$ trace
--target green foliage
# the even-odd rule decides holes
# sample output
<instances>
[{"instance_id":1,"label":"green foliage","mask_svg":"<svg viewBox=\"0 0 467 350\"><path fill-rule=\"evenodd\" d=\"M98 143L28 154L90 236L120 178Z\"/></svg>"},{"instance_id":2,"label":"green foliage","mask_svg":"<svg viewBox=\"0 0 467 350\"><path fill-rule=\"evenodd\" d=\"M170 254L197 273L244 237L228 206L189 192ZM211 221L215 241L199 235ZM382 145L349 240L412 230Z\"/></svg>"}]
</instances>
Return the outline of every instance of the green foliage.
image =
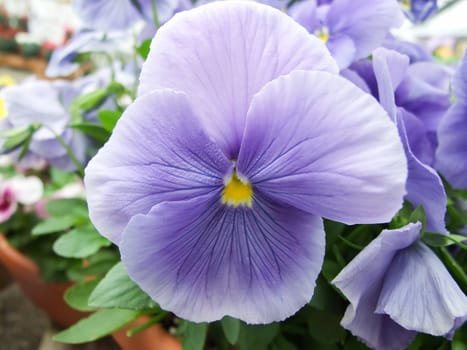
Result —
<instances>
[{"instance_id":1,"label":"green foliage","mask_svg":"<svg viewBox=\"0 0 467 350\"><path fill-rule=\"evenodd\" d=\"M231 317L225 316L221 321L222 328L224 332L226 338L229 343L233 345L237 343L239 336L241 327L241 323L242 322L237 319Z\"/></svg>"},{"instance_id":2,"label":"green foliage","mask_svg":"<svg viewBox=\"0 0 467 350\"><path fill-rule=\"evenodd\" d=\"M96 286L100 282L97 279L89 281L85 281L77 283L68 289L67 290L64 296L65 301L71 306L75 309L82 311L94 311L96 308L89 306L88 301L89 297Z\"/></svg>"},{"instance_id":3,"label":"green foliage","mask_svg":"<svg viewBox=\"0 0 467 350\"><path fill-rule=\"evenodd\" d=\"M62 231L69 229L74 224L75 220L72 216L64 216L62 217L52 217L41 222L36 225L33 229L31 233L35 236L45 235Z\"/></svg>"},{"instance_id":4,"label":"green foliage","mask_svg":"<svg viewBox=\"0 0 467 350\"><path fill-rule=\"evenodd\" d=\"M182 350L203 350L206 339L208 328L208 323L195 323L187 321L183 321L183 322L179 329L179 332L182 337Z\"/></svg>"},{"instance_id":5,"label":"green foliage","mask_svg":"<svg viewBox=\"0 0 467 350\"><path fill-rule=\"evenodd\" d=\"M139 55L144 59L146 59L148 56L150 50L151 42L152 44L152 39L147 39L136 49Z\"/></svg>"},{"instance_id":6,"label":"green foliage","mask_svg":"<svg viewBox=\"0 0 467 350\"><path fill-rule=\"evenodd\" d=\"M98 117L104 129L111 133L122 114L120 111L104 110L100 110L98 113Z\"/></svg>"},{"instance_id":7,"label":"green foliage","mask_svg":"<svg viewBox=\"0 0 467 350\"><path fill-rule=\"evenodd\" d=\"M266 325L247 325L242 323L240 334L237 345L239 350L248 350L253 349L260 350L264 350L268 349L268 347L279 333L279 323L274 323Z\"/></svg>"},{"instance_id":8,"label":"green foliage","mask_svg":"<svg viewBox=\"0 0 467 350\"><path fill-rule=\"evenodd\" d=\"M111 242L99 234L94 227L90 225L86 225L74 229L63 235L54 243L53 248L56 254L64 257L73 258L85 258L97 252L101 248L110 246Z\"/></svg>"},{"instance_id":9,"label":"green foliage","mask_svg":"<svg viewBox=\"0 0 467 350\"><path fill-rule=\"evenodd\" d=\"M89 304L94 307L109 308L117 307L122 309L143 310L157 307L148 295L141 290L129 277L122 263L120 261L108 272L92 293L89 299Z\"/></svg>"},{"instance_id":10,"label":"green foliage","mask_svg":"<svg viewBox=\"0 0 467 350\"><path fill-rule=\"evenodd\" d=\"M104 309L96 312L67 329L55 335L53 338L56 341L69 344L79 344L93 341L108 335L123 327L140 316L141 315L138 311L115 309Z\"/></svg>"}]
</instances>

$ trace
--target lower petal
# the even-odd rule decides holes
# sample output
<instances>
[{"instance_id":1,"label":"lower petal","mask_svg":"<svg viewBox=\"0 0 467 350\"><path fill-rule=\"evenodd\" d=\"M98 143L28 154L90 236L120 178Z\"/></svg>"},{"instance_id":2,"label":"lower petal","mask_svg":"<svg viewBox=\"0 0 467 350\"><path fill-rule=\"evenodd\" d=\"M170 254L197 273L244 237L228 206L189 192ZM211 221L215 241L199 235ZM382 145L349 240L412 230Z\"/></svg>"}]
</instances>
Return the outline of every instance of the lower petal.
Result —
<instances>
[{"instance_id":1,"label":"lower petal","mask_svg":"<svg viewBox=\"0 0 467 350\"><path fill-rule=\"evenodd\" d=\"M458 286L437 256L425 244L419 243L397 253L387 272L378 303L377 311L388 315L396 322L407 329L439 336L447 335L461 324L457 321L467 320L467 298Z\"/></svg>"},{"instance_id":2,"label":"lower petal","mask_svg":"<svg viewBox=\"0 0 467 350\"><path fill-rule=\"evenodd\" d=\"M173 312L180 317L196 322L206 322L218 320L227 315L255 324L282 320L293 314L311 299L324 254L324 233L322 219L290 207L281 207L271 204L265 199L256 197L252 208L242 207L236 208L220 204L220 194L203 196L187 201L167 202L157 205L146 215L135 216L124 231L120 248L123 261L131 278L163 308Z\"/></svg>"}]
</instances>

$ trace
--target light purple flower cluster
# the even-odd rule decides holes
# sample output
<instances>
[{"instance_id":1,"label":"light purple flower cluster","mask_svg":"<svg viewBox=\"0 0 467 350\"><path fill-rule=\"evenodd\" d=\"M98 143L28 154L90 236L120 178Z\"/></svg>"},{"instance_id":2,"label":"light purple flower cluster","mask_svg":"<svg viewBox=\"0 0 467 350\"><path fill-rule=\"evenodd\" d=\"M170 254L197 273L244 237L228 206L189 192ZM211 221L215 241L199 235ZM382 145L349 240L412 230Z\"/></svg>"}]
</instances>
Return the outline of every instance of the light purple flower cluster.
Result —
<instances>
[{"instance_id":1,"label":"light purple flower cluster","mask_svg":"<svg viewBox=\"0 0 467 350\"><path fill-rule=\"evenodd\" d=\"M401 206L407 172L406 158L395 126L376 100L337 74L337 67L323 43L287 16L273 8L251 2L218 2L178 14L157 32L140 79L139 96L123 115L108 142L88 164L85 178L91 219L101 233L119 246L128 274L162 307L192 321L213 321L229 315L251 323L265 323L285 319L310 300L324 256L323 217L350 224L388 222Z\"/></svg>"}]
</instances>

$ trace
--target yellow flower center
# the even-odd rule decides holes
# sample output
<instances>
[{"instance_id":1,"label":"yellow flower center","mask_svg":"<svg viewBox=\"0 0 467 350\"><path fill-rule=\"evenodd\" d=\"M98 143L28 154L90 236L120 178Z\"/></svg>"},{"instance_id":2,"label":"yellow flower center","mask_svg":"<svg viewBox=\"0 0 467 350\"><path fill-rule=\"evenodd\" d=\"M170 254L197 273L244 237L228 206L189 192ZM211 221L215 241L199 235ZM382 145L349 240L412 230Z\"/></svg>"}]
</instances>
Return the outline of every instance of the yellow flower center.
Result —
<instances>
[{"instance_id":1,"label":"yellow flower center","mask_svg":"<svg viewBox=\"0 0 467 350\"><path fill-rule=\"evenodd\" d=\"M321 27L320 29L316 30L314 34L321 40L326 43L329 39L330 35L329 31L327 27Z\"/></svg>"},{"instance_id":2,"label":"yellow flower center","mask_svg":"<svg viewBox=\"0 0 467 350\"><path fill-rule=\"evenodd\" d=\"M11 86L15 85L15 81L11 76L5 75L0 75L0 86Z\"/></svg>"},{"instance_id":3,"label":"yellow flower center","mask_svg":"<svg viewBox=\"0 0 467 350\"><path fill-rule=\"evenodd\" d=\"M0 98L0 120L4 118L5 117L7 113L6 108L4 102L2 98Z\"/></svg>"},{"instance_id":4,"label":"yellow flower center","mask_svg":"<svg viewBox=\"0 0 467 350\"><path fill-rule=\"evenodd\" d=\"M253 192L251 184L248 181L240 179L235 170L233 174L226 182L222 198L222 204L227 204L236 207L241 206L245 206L252 207Z\"/></svg>"},{"instance_id":5,"label":"yellow flower center","mask_svg":"<svg viewBox=\"0 0 467 350\"><path fill-rule=\"evenodd\" d=\"M401 2L404 9L408 11L412 10L411 9L411 0L402 0L402 2Z\"/></svg>"}]
</instances>

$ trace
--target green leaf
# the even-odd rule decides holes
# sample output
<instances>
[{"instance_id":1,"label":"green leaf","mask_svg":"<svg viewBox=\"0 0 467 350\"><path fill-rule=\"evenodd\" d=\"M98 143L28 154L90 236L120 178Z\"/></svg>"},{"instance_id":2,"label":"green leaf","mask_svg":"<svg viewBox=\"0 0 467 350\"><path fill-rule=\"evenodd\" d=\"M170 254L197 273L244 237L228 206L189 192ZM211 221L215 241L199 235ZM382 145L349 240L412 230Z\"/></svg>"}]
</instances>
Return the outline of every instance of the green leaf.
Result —
<instances>
[{"instance_id":1,"label":"green leaf","mask_svg":"<svg viewBox=\"0 0 467 350\"><path fill-rule=\"evenodd\" d=\"M107 274L94 290L89 299L89 305L96 307L103 307L107 308L116 307L127 309L140 310L145 310L155 306L155 304L148 295L141 290L129 277L122 263L118 262Z\"/></svg>"},{"instance_id":2,"label":"green leaf","mask_svg":"<svg viewBox=\"0 0 467 350\"><path fill-rule=\"evenodd\" d=\"M341 341L345 338L346 334L345 330L340 326L341 315L338 315L323 311L311 308L308 320L308 324L309 330L311 335L320 342L327 344L332 344L337 343Z\"/></svg>"},{"instance_id":3,"label":"green leaf","mask_svg":"<svg viewBox=\"0 0 467 350\"><path fill-rule=\"evenodd\" d=\"M425 243L433 247L438 247L447 246L455 244L464 249L467 249L467 245L462 242L467 241L467 237L466 236L451 234L447 235L435 233L426 232L422 238Z\"/></svg>"},{"instance_id":4,"label":"green leaf","mask_svg":"<svg viewBox=\"0 0 467 350\"><path fill-rule=\"evenodd\" d=\"M184 324L184 330L182 336L182 350L203 350L206 338L208 327L208 323L196 323L185 321Z\"/></svg>"},{"instance_id":5,"label":"green leaf","mask_svg":"<svg viewBox=\"0 0 467 350\"><path fill-rule=\"evenodd\" d=\"M110 246L111 242L99 234L93 226L81 226L83 227L78 227L63 235L53 244L53 249L57 255L69 258L85 258L97 252L100 248Z\"/></svg>"},{"instance_id":6,"label":"green leaf","mask_svg":"<svg viewBox=\"0 0 467 350\"><path fill-rule=\"evenodd\" d=\"M91 109L95 107L103 101L109 94L108 88L101 88L89 93L81 95L72 102L82 110L87 110Z\"/></svg>"},{"instance_id":7,"label":"green leaf","mask_svg":"<svg viewBox=\"0 0 467 350\"><path fill-rule=\"evenodd\" d=\"M144 59L146 59L147 58L149 53L152 40L153 39L148 39L144 41L137 49L138 54Z\"/></svg>"},{"instance_id":8,"label":"green leaf","mask_svg":"<svg viewBox=\"0 0 467 350\"><path fill-rule=\"evenodd\" d=\"M16 131L11 133L11 136L8 136L2 146L2 148L7 149L11 149L16 147L20 145L26 141L27 139L31 137L31 131L30 129L26 127L27 128L15 129L9 131Z\"/></svg>"},{"instance_id":9,"label":"green leaf","mask_svg":"<svg viewBox=\"0 0 467 350\"><path fill-rule=\"evenodd\" d=\"M66 272L69 280L78 281L86 280L89 276L104 277L109 271L120 259L118 252L112 249L103 249L97 254L90 256L87 260L88 264L84 265L81 261L73 259L76 263L69 267Z\"/></svg>"},{"instance_id":10,"label":"green leaf","mask_svg":"<svg viewBox=\"0 0 467 350\"><path fill-rule=\"evenodd\" d=\"M49 234L62 231L69 229L74 223L74 219L69 216L65 216L61 217L52 217L46 220L39 223L33 228L31 234L37 236L42 235Z\"/></svg>"},{"instance_id":11,"label":"green leaf","mask_svg":"<svg viewBox=\"0 0 467 350\"><path fill-rule=\"evenodd\" d=\"M78 130L89 136L93 138L97 141L101 143L105 143L108 139L110 137L110 133L100 125L91 123L75 123L70 125L71 128Z\"/></svg>"},{"instance_id":12,"label":"green leaf","mask_svg":"<svg viewBox=\"0 0 467 350\"><path fill-rule=\"evenodd\" d=\"M87 205L85 200L80 198L64 198L62 199L57 199L53 200L46 204L46 211L52 216L64 216L69 215L72 213L87 213Z\"/></svg>"},{"instance_id":13,"label":"green leaf","mask_svg":"<svg viewBox=\"0 0 467 350\"><path fill-rule=\"evenodd\" d=\"M99 282L99 280L93 280L91 281L86 281L78 283L67 289L64 295L64 298L67 303L75 309L82 311L94 311L96 308L89 306L88 301L90 295L96 286Z\"/></svg>"},{"instance_id":14,"label":"green leaf","mask_svg":"<svg viewBox=\"0 0 467 350\"><path fill-rule=\"evenodd\" d=\"M267 349L268 345L272 342L277 335L279 331L279 323L274 323L266 325L247 325L242 323L238 344L238 348L241 350L249 350L253 349L258 350L263 350Z\"/></svg>"},{"instance_id":15,"label":"green leaf","mask_svg":"<svg viewBox=\"0 0 467 350\"><path fill-rule=\"evenodd\" d=\"M329 259L325 259L323 264L322 273L326 280L330 283L339 273L341 269L338 263L334 261Z\"/></svg>"},{"instance_id":16,"label":"green leaf","mask_svg":"<svg viewBox=\"0 0 467 350\"><path fill-rule=\"evenodd\" d=\"M98 113L98 117L104 129L111 133L120 117L121 117L122 113L118 111L106 110L100 110Z\"/></svg>"},{"instance_id":17,"label":"green leaf","mask_svg":"<svg viewBox=\"0 0 467 350\"><path fill-rule=\"evenodd\" d=\"M26 155L29 149L29 147L31 143L33 134L31 133L24 142L21 148L20 154L18 156L18 160L20 160L21 161Z\"/></svg>"},{"instance_id":18,"label":"green leaf","mask_svg":"<svg viewBox=\"0 0 467 350\"><path fill-rule=\"evenodd\" d=\"M277 350L298 350L296 346L292 343L282 336L280 336L276 338L272 346L272 349Z\"/></svg>"},{"instance_id":19,"label":"green leaf","mask_svg":"<svg viewBox=\"0 0 467 350\"><path fill-rule=\"evenodd\" d=\"M233 345L237 343L240 332L241 323L242 322L237 319L227 316L225 316L221 321L222 326L225 336L229 343Z\"/></svg>"},{"instance_id":20,"label":"green leaf","mask_svg":"<svg viewBox=\"0 0 467 350\"><path fill-rule=\"evenodd\" d=\"M132 310L110 309L103 310L100 310L86 318L81 320L77 323L69 328L57 334L53 338L54 341L70 344L79 344L93 341L108 335L128 324L140 316L140 313Z\"/></svg>"},{"instance_id":21,"label":"green leaf","mask_svg":"<svg viewBox=\"0 0 467 350\"><path fill-rule=\"evenodd\" d=\"M426 226L426 215L424 209L422 205L419 205L412 213L409 219L409 222L413 223L420 222L422 223L422 234L425 230Z\"/></svg>"}]
</instances>

